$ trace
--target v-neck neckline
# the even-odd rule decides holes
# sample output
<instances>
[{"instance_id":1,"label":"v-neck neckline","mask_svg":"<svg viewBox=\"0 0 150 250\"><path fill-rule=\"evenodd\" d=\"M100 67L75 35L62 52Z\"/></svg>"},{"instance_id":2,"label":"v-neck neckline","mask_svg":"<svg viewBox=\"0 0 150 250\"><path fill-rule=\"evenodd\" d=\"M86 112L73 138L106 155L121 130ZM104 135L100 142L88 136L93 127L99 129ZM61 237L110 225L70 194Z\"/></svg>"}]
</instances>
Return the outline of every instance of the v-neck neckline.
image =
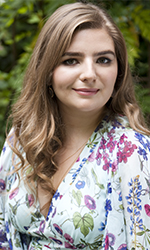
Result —
<instances>
[{"instance_id":1,"label":"v-neck neckline","mask_svg":"<svg viewBox=\"0 0 150 250\"><path fill-rule=\"evenodd\" d=\"M77 160L73 163L70 169L64 177L60 183L56 191L51 200L51 201L48 212L46 218L42 213L42 216L44 216L45 220L48 221L53 207L56 207L56 205L58 201L58 197L62 198L65 193L69 187L73 184L80 171L87 161L89 157L92 153L96 145L96 144L91 145L91 143L95 137L96 140L95 134L97 134L97 131L99 127L99 125L98 125L89 138L83 149L79 155ZM86 153L84 152L87 151ZM66 180L67 178L67 182ZM87 157L84 157L85 156ZM38 202L39 204L39 201Z\"/></svg>"}]
</instances>

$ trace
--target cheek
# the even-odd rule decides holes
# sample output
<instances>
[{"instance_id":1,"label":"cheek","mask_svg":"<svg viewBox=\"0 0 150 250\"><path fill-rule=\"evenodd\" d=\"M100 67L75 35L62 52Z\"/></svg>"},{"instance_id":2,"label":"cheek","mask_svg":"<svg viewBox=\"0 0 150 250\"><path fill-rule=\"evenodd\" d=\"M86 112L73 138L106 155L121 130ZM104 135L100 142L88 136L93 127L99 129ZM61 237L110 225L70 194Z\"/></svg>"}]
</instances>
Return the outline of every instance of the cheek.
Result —
<instances>
[{"instance_id":1,"label":"cheek","mask_svg":"<svg viewBox=\"0 0 150 250\"><path fill-rule=\"evenodd\" d=\"M52 85L54 89L60 86L58 85L61 85L62 79L61 74L61 70L58 68L56 68L53 73L53 78Z\"/></svg>"},{"instance_id":2,"label":"cheek","mask_svg":"<svg viewBox=\"0 0 150 250\"><path fill-rule=\"evenodd\" d=\"M117 77L118 73L118 71L117 67L115 67L108 72L107 73L105 76L106 76L106 80L108 84L109 85L113 87L114 87Z\"/></svg>"}]
</instances>

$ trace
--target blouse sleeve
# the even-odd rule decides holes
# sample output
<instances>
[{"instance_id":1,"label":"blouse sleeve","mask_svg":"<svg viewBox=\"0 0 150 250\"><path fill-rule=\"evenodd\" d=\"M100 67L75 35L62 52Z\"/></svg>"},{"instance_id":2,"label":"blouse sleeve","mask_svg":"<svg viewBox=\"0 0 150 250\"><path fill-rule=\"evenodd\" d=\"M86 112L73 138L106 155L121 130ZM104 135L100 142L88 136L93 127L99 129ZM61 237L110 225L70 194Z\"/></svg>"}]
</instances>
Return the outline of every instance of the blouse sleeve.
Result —
<instances>
[{"instance_id":1,"label":"blouse sleeve","mask_svg":"<svg viewBox=\"0 0 150 250\"><path fill-rule=\"evenodd\" d=\"M3 148L0 158L0 249L12 249L11 244L11 239L10 235L8 222L5 215L6 213L6 206L5 206L7 198L6 192L9 187L9 184L10 180L8 174L12 166L12 151L6 142Z\"/></svg>"},{"instance_id":2,"label":"blouse sleeve","mask_svg":"<svg viewBox=\"0 0 150 250\"><path fill-rule=\"evenodd\" d=\"M23 250L21 249L27 250L30 241L30 237L23 234L16 230L16 229L13 225L9 217L9 213L7 203L9 192L11 189L16 179L16 173L12 173L10 172L14 169L12 161L12 155L13 153L7 142L4 145L0 158L0 249L7 250L12 250L10 249L17 250Z\"/></svg>"},{"instance_id":3,"label":"blouse sleeve","mask_svg":"<svg viewBox=\"0 0 150 250\"><path fill-rule=\"evenodd\" d=\"M123 206L124 206L125 223L128 249L149 249L150 241L150 139L147 137L137 133L134 133L134 136L129 135L127 140L121 153L122 153L121 158L119 154L118 155L120 169L120 174Z\"/></svg>"}]
</instances>

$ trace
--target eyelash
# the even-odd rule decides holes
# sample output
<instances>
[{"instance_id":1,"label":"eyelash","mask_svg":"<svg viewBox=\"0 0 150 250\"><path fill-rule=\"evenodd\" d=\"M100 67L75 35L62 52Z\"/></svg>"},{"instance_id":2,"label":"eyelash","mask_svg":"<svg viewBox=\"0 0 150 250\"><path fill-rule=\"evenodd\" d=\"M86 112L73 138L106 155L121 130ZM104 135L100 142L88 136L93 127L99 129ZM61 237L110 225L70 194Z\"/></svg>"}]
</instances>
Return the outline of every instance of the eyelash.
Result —
<instances>
[{"instance_id":1,"label":"eyelash","mask_svg":"<svg viewBox=\"0 0 150 250\"><path fill-rule=\"evenodd\" d=\"M75 65L79 63L77 59L73 58L69 58L71 59L68 59L62 62L62 64L69 66ZM103 65L107 64L110 64L112 60L108 58L104 57L101 57L97 59L96 63L101 64L105 64Z\"/></svg>"},{"instance_id":2,"label":"eyelash","mask_svg":"<svg viewBox=\"0 0 150 250\"><path fill-rule=\"evenodd\" d=\"M69 66L74 65L78 63L78 60L74 58L69 58L71 59L68 59L64 61L63 62L64 65L68 65ZM73 61L74 61L74 62L73 63Z\"/></svg>"},{"instance_id":3,"label":"eyelash","mask_svg":"<svg viewBox=\"0 0 150 250\"><path fill-rule=\"evenodd\" d=\"M97 59L97 62L97 63L104 64L110 64L112 60L108 58L104 57L101 57ZM99 61L100 59L100 62L98 62Z\"/></svg>"}]
</instances>

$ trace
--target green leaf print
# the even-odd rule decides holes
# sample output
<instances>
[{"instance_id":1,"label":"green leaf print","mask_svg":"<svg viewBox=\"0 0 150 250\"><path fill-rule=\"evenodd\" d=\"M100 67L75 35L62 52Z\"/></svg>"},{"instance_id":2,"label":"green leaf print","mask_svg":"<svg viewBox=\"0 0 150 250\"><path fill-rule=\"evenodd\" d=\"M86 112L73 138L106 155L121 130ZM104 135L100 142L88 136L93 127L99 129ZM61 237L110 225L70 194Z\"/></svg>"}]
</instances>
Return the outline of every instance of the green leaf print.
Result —
<instances>
[{"instance_id":1,"label":"green leaf print","mask_svg":"<svg viewBox=\"0 0 150 250\"><path fill-rule=\"evenodd\" d=\"M17 237L15 245L17 248L20 247L21 247L20 241Z\"/></svg>"},{"instance_id":2,"label":"green leaf print","mask_svg":"<svg viewBox=\"0 0 150 250\"><path fill-rule=\"evenodd\" d=\"M92 171L92 176L96 185L101 189L104 189L104 185L99 183L98 180L97 176L93 168L92 167L91 173Z\"/></svg>"},{"instance_id":3,"label":"green leaf print","mask_svg":"<svg viewBox=\"0 0 150 250\"><path fill-rule=\"evenodd\" d=\"M81 191L78 190L76 193L74 190L72 191L73 199L74 197L80 207L81 204L81 198L83 197Z\"/></svg>"},{"instance_id":4,"label":"green leaf print","mask_svg":"<svg viewBox=\"0 0 150 250\"><path fill-rule=\"evenodd\" d=\"M14 215L16 215L18 206L18 203L15 204L17 205L12 206L9 202L9 205Z\"/></svg>"},{"instance_id":5,"label":"green leaf print","mask_svg":"<svg viewBox=\"0 0 150 250\"><path fill-rule=\"evenodd\" d=\"M94 227L93 219L92 216L86 213L82 218L81 215L79 212L75 212L73 216L73 224L74 222L75 229L80 228L81 233L86 237L87 236L89 232L89 227L91 230L92 231Z\"/></svg>"}]
</instances>

